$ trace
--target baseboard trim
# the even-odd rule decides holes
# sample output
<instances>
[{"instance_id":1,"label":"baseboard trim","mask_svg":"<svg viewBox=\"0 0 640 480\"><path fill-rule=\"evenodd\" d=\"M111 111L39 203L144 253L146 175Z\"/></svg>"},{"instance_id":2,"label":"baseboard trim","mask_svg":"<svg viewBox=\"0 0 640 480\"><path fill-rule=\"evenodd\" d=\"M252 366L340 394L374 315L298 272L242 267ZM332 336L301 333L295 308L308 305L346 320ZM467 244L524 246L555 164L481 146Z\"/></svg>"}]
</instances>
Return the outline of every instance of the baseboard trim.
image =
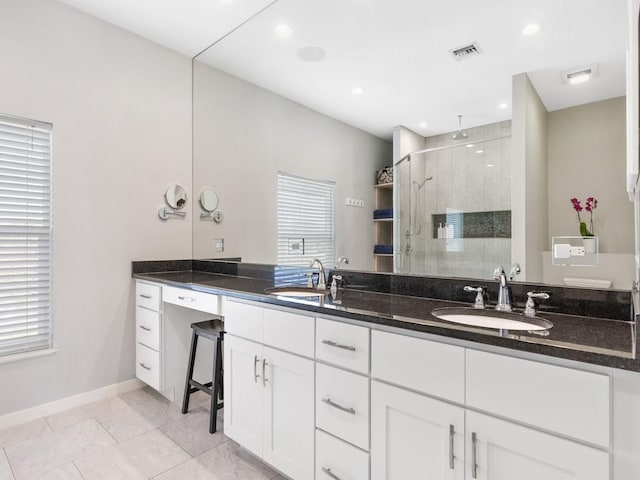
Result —
<instances>
[{"instance_id":1,"label":"baseboard trim","mask_svg":"<svg viewBox=\"0 0 640 480\"><path fill-rule=\"evenodd\" d=\"M146 384L135 378L126 381L110 385L79 394L57 400L26 409L13 412L0 416L0 430L14 426L23 423L41 418L73 408L131 391L140 388Z\"/></svg>"}]
</instances>

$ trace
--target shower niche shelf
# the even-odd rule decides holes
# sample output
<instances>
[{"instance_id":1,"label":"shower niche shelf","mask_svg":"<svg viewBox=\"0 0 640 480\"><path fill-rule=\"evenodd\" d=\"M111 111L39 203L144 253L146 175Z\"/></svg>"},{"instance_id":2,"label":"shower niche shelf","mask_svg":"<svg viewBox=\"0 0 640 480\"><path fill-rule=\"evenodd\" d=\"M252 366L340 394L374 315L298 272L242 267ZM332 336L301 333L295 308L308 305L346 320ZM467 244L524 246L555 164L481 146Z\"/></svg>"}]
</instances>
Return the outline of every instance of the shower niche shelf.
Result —
<instances>
[{"instance_id":1,"label":"shower niche shelf","mask_svg":"<svg viewBox=\"0 0 640 480\"><path fill-rule=\"evenodd\" d=\"M375 200L375 208L373 222L375 248L373 253L374 261L374 270L378 272L393 272L393 226L394 222L393 201L393 183L374 184Z\"/></svg>"}]
</instances>

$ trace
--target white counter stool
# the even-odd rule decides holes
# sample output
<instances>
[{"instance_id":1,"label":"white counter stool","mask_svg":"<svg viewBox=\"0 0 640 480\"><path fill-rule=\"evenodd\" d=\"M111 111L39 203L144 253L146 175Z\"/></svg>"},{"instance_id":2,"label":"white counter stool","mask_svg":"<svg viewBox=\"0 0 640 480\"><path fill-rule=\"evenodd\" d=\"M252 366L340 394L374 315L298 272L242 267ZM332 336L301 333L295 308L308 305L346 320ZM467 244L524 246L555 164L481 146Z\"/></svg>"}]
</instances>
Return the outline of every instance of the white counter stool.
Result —
<instances>
[{"instance_id":1,"label":"white counter stool","mask_svg":"<svg viewBox=\"0 0 640 480\"><path fill-rule=\"evenodd\" d=\"M223 332L223 323L221 319L216 319L195 323L191 325L192 329L192 338L185 389L182 408L182 413L186 414L188 410L190 395L199 390L204 392L211 397L210 419L209 432L213 434L216 432L217 424L217 411L223 408L223 368L222 363L224 330ZM198 337L204 337L214 342L213 366L213 376L212 381L205 384L201 384L193 379L193 375L198 339Z\"/></svg>"}]
</instances>

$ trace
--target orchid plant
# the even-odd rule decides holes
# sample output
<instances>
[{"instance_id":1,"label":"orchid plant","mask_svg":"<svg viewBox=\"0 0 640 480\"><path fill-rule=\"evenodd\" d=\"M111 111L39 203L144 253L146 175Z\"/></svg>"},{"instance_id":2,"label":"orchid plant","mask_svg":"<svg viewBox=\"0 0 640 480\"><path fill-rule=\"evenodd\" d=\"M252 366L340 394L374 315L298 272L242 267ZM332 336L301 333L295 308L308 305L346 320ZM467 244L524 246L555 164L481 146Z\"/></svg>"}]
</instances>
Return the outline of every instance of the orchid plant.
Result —
<instances>
[{"instance_id":1,"label":"orchid plant","mask_svg":"<svg viewBox=\"0 0 640 480\"><path fill-rule=\"evenodd\" d=\"M571 198L571 202L574 209L577 213L579 224L580 232L581 236L586 237L590 237L594 236L593 217L593 211L597 208L598 202L594 197L588 197L584 208L583 208L579 199L575 198ZM582 221L580 214L585 209L589 214L589 228L587 227L587 223Z\"/></svg>"}]
</instances>

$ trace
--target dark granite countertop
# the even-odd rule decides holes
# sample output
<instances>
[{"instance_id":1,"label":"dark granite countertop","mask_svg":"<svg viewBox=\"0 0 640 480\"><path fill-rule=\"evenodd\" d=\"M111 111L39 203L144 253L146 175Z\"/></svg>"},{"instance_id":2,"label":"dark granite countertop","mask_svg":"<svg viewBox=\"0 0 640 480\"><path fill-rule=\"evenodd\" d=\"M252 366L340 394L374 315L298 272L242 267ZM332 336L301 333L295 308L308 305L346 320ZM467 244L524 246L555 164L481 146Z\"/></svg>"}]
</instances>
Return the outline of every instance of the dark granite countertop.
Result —
<instances>
[{"instance_id":1,"label":"dark granite countertop","mask_svg":"<svg viewBox=\"0 0 640 480\"><path fill-rule=\"evenodd\" d=\"M430 312L436 307L467 307L471 304L446 300L368 291L350 288L341 288L335 300L329 294L322 300L316 297L304 299L265 294L265 289L274 287L273 279L261 278L188 270L169 272L134 272L134 278L205 292L300 309L311 312L363 321L375 325L382 325L485 344L622 369L640 371L640 362L636 358L636 348L637 334L635 321L599 318L546 311L540 312L540 316L551 321L554 325L545 336L524 332L501 332L497 330L456 324L437 319Z\"/></svg>"}]
</instances>

